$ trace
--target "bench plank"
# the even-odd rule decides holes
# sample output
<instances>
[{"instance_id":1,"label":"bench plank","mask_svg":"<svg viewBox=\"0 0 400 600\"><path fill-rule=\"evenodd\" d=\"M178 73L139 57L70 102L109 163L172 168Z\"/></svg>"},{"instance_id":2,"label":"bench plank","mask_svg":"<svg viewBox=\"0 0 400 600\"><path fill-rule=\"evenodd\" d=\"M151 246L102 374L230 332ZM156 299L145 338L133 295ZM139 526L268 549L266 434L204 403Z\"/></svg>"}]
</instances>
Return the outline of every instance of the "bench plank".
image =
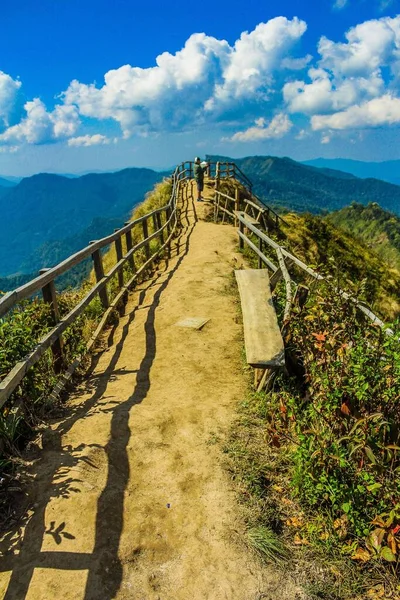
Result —
<instances>
[{"instance_id":1,"label":"bench plank","mask_svg":"<svg viewBox=\"0 0 400 600\"><path fill-rule=\"evenodd\" d=\"M271 296L268 273L266 269L247 269L243 270L234 270L241 300L243 319L247 363L256 368L278 368L284 366L284 346Z\"/></svg>"}]
</instances>

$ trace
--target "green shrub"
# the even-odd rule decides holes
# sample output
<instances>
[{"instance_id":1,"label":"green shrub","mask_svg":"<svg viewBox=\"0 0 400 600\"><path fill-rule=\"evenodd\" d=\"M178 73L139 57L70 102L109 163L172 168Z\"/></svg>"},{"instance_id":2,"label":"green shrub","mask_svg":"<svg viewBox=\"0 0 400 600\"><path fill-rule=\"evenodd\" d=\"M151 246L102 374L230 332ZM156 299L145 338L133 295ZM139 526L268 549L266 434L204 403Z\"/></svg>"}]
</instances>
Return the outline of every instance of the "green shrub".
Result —
<instances>
[{"instance_id":1,"label":"green shrub","mask_svg":"<svg viewBox=\"0 0 400 600\"><path fill-rule=\"evenodd\" d=\"M351 302L339 297L334 286L327 282L320 285L302 310L294 311L286 341L291 362L303 373L303 389L300 393L293 390L279 393L280 408L275 414L271 428L273 435L289 435L294 441L292 451L294 491L305 506L329 516L334 531L344 550L360 560L379 558L394 562L400 540L397 536L400 526L400 439L399 416L400 382L400 329L395 326L394 336L388 336L379 328L370 324ZM364 538L364 544L360 547L356 538Z\"/></svg>"}]
</instances>

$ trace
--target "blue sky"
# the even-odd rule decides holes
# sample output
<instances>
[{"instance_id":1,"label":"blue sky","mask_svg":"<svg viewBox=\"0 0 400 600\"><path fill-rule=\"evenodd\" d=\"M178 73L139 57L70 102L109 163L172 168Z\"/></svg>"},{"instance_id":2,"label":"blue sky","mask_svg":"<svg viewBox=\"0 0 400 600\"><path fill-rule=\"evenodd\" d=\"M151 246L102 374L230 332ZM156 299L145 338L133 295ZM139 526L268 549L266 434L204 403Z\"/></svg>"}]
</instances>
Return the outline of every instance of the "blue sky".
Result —
<instances>
[{"instance_id":1,"label":"blue sky","mask_svg":"<svg viewBox=\"0 0 400 600\"><path fill-rule=\"evenodd\" d=\"M247 0L218 3L207 0L196 3L120 0L2 0L0 7L0 175L27 175L42 171L66 173L123 168L129 166L169 167L196 154L217 153L236 157L257 154L287 155L300 161L322 156L378 161L400 158L398 138L400 117L400 0L331 0L293 1Z\"/></svg>"}]
</instances>

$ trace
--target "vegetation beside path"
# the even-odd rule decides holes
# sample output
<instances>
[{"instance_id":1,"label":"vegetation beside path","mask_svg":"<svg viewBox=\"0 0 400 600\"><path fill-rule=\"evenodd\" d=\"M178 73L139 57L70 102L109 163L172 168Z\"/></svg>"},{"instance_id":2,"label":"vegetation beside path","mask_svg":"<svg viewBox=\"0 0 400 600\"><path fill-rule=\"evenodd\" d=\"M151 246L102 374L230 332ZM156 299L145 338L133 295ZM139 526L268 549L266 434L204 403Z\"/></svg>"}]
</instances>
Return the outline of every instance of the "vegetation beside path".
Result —
<instances>
[{"instance_id":1,"label":"vegetation beside path","mask_svg":"<svg viewBox=\"0 0 400 600\"><path fill-rule=\"evenodd\" d=\"M346 286L337 274L328 276L324 284L311 283L308 301L303 308L295 307L290 320L284 328L288 373L277 378L270 392L251 393L240 405L240 414L225 448L231 473L238 486L238 493L248 526L249 542L261 555L295 574L311 599L354 600L386 598L400 598L399 564L400 560L400 430L398 424L400 389L399 323L391 324L395 335L389 336L365 318L353 304L337 295L337 285ZM279 318L283 318L285 288L278 286L274 298ZM351 290L358 297L364 293L364 281Z\"/></svg>"}]
</instances>

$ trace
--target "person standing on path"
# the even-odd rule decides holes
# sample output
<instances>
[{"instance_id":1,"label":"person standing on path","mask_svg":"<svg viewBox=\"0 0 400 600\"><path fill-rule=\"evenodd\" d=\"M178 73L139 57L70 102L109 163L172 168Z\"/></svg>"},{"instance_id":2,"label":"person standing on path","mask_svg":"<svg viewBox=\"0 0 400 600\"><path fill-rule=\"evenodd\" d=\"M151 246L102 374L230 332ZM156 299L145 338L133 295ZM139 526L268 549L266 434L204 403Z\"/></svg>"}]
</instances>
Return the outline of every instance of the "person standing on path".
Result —
<instances>
[{"instance_id":1,"label":"person standing on path","mask_svg":"<svg viewBox=\"0 0 400 600\"><path fill-rule=\"evenodd\" d=\"M197 188L197 201L203 201L203 198L201 196L204 186L204 173L208 166L206 162L202 164L199 157L196 157L194 163L194 178L196 182Z\"/></svg>"}]
</instances>

